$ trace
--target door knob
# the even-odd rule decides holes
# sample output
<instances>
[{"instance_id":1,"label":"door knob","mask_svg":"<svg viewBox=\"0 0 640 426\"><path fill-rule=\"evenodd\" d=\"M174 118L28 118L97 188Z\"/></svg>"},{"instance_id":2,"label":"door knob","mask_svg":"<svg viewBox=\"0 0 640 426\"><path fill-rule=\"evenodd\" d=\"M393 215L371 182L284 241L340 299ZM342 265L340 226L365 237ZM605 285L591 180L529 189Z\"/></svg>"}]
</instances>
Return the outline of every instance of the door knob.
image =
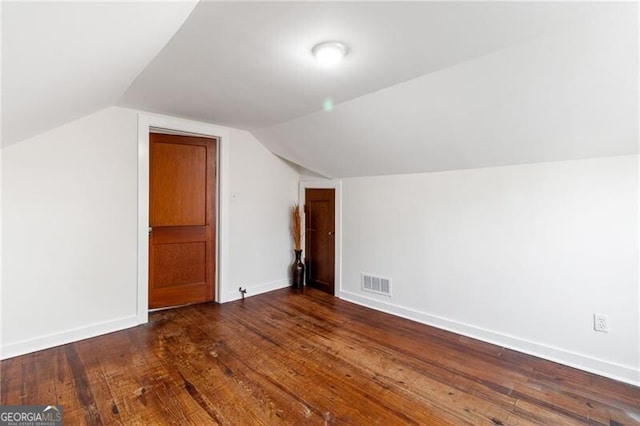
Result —
<instances>
[{"instance_id":1,"label":"door knob","mask_svg":"<svg viewBox=\"0 0 640 426\"><path fill-rule=\"evenodd\" d=\"M329 236L333 236L334 234L334 232L333 231L329 231L328 234Z\"/></svg>"}]
</instances>

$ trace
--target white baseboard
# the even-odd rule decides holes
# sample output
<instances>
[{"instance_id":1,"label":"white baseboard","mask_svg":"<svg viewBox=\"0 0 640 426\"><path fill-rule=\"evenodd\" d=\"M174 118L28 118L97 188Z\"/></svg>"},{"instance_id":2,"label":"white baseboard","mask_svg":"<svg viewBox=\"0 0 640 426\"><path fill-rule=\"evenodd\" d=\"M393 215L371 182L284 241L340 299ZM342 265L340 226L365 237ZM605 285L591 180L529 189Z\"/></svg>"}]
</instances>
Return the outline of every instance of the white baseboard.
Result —
<instances>
[{"instance_id":1,"label":"white baseboard","mask_svg":"<svg viewBox=\"0 0 640 426\"><path fill-rule=\"evenodd\" d=\"M70 343L140 325L137 315L133 315L73 329L21 341L13 343L3 344L0 350L0 359L6 359L65 344Z\"/></svg>"},{"instance_id":2,"label":"white baseboard","mask_svg":"<svg viewBox=\"0 0 640 426\"><path fill-rule=\"evenodd\" d=\"M424 312L371 298L347 291L340 291L339 297L350 302L418 322L510 349L538 357L633 385L640 386L640 370L629 366L622 365L572 352L559 348L549 346L470 325L435 316Z\"/></svg>"},{"instance_id":3,"label":"white baseboard","mask_svg":"<svg viewBox=\"0 0 640 426\"><path fill-rule=\"evenodd\" d=\"M243 284L242 287L247 290L245 298L272 291L277 290L291 286L291 285L288 279L282 279L265 283L247 284ZM225 303L241 299L242 297L239 291L238 286L225 292L220 303Z\"/></svg>"},{"instance_id":4,"label":"white baseboard","mask_svg":"<svg viewBox=\"0 0 640 426\"><path fill-rule=\"evenodd\" d=\"M12 343L8 343L0 345L0 360L6 359L66 344L133 327L143 323L137 315L133 315L112 320L51 334ZM243 286L247 291L244 297L249 297L290 286L289 279L283 279L270 282ZM235 288L235 291L231 290L225 293L221 303L228 302L241 299L241 294Z\"/></svg>"},{"instance_id":5,"label":"white baseboard","mask_svg":"<svg viewBox=\"0 0 640 426\"><path fill-rule=\"evenodd\" d=\"M591 357L492 331L428 314L424 312L377 300L351 292L340 291L338 295L342 299L377 310L483 341L596 374L640 387L640 370L634 368ZM17 342L2 345L0 352L0 359L5 359L121 330L139 325L139 321L136 314L87 326ZM248 285L245 297L249 297L290 286L289 280L285 279L260 284ZM231 291L225 294L224 303L241 299L240 293Z\"/></svg>"}]
</instances>

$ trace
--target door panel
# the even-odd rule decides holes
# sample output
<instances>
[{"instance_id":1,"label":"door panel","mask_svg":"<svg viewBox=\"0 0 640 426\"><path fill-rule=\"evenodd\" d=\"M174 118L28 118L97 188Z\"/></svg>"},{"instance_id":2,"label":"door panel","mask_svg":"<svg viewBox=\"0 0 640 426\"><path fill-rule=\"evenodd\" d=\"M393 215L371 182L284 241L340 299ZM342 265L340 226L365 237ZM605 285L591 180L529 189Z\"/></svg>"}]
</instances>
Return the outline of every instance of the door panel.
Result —
<instances>
[{"instance_id":1,"label":"door panel","mask_svg":"<svg viewBox=\"0 0 640 426\"><path fill-rule=\"evenodd\" d=\"M206 166L207 150L206 146L191 145L161 142L156 141L151 152L151 180L154 186L161 190L151 191L150 206L150 222L156 226L189 226L206 224L206 182L207 170Z\"/></svg>"},{"instance_id":2,"label":"door panel","mask_svg":"<svg viewBox=\"0 0 640 426\"><path fill-rule=\"evenodd\" d=\"M155 282L156 288L163 288L175 285L180 285L196 283L199 284L206 282L206 257L207 251L205 242L186 242L188 243L155 244L154 248L155 252L154 254Z\"/></svg>"},{"instance_id":3,"label":"door panel","mask_svg":"<svg viewBox=\"0 0 640 426\"><path fill-rule=\"evenodd\" d=\"M209 301L214 300L215 252L215 232L216 140L209 138L169 135L150 133L150 201L149 268L149 308L155 308Z\"/></svg>"},{"instance_id":4,"label":"door panel","mask_svg":"<svg viewBox=\"0 0 640 426\"><path fill-rule=\"evenodd\" d=\"M335 265L335 189L305 189L305 256L307 272L307 284L334 295Z\"/></svg>"}]
</instances>

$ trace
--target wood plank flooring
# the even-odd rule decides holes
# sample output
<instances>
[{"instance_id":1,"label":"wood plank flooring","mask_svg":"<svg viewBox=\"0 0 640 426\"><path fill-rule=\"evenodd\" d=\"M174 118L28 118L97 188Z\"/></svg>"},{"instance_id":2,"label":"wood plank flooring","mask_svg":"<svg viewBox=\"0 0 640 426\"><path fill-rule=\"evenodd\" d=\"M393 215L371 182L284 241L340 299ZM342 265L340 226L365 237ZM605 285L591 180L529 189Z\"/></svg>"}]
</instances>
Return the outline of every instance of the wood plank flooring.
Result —
<instances>
[{"instance_id":1,"label":"wood plank flooring","mask_svg":"<svg viewBox=\"0 0 640 426\"><path fill-rule=\"evenodd\" d=\"M465 425L640 425L640 388L628 385L355 305L311 289L300 291L286 289L223 305L201 304L151 314L146 325L0 362L0 404L62 404L65 425L125 424L130 425L194 424L257 425Z\"/></svg>"}]
</instances>

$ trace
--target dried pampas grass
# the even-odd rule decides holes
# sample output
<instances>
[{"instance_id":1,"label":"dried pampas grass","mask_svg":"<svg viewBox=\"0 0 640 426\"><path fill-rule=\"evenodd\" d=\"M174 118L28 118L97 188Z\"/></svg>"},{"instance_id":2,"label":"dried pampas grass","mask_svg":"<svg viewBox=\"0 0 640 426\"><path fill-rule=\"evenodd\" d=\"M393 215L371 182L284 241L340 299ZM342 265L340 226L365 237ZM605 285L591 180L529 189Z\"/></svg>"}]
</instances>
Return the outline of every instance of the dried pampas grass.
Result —
<instances>
[{"instance_id":1,"label":"dried pampas grass","mask_svg":"<svg viewBox=\"0 0 640 426\"><path fill-rule=\"evenodd\" d=\"M302 217L299 206L300 205L296 204L290 207L291 221L291 232L295 250L302 250L301 243L302 245Z\"/></svg>"}]
</instances>

